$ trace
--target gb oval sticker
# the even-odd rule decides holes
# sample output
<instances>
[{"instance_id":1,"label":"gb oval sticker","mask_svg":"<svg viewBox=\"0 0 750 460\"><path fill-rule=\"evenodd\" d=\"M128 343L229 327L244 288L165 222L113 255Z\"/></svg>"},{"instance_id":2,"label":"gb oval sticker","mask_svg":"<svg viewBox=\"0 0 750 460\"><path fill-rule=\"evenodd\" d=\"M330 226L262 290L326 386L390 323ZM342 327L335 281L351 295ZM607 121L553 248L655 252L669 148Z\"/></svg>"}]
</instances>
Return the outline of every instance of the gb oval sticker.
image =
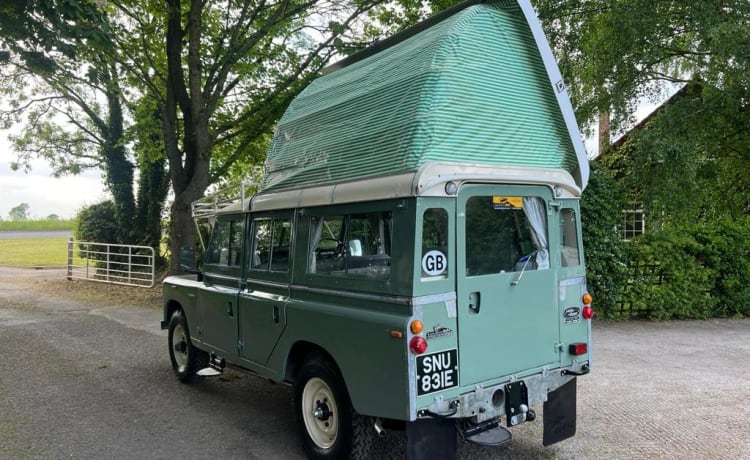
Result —
<instances>
[{"instance_id":1,"label":"gb oval sticker","mask_svg":"<svg viewBox=\"0 0 750 460\"><path fill-rule=\"evenodd\" d=\"M443 274L447 268L447 257L440 251L436 250L432 250L423 255L422 261L422 270L429 276L435 276Z\"/></svg>"}]
</instances>

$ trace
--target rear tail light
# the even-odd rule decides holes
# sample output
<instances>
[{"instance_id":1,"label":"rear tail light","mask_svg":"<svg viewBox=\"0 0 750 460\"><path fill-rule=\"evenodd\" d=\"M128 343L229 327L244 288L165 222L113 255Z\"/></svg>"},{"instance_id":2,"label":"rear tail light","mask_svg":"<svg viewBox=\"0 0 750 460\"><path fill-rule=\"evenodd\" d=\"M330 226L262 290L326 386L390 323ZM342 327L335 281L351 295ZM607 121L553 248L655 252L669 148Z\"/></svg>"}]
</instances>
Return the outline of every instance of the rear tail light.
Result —
<instances>
[{"instance_id":1,"label":"rear tail light","mask_svg":"<svg viewBox=\"0 0 750 460\"><path fill-rule=\"evenodd\" d=\"M582 314L583 318L587 320L592 319L595 313L591 305L593 301L592 297L589 293L585 293L582 297L582 301L584 305L582 310Z\"/></svg>"},{"instance_id":2,"label":"rear tail light","mask_svg":"<svg viewBox=\"0 0 750 460\"><path fill-rule=\"evenodd\" d=\"M573 343L569 345L569 353L576 356L583 355L587 353L588 349L587 343L583 342L579 342L577 343Z\"/></svg>"},{"instance_id":3,"label":"rear tail light","mask_svg":"<svg viewBox=\"0 0 750 460\"><path fill-rule=\"evenodd\" d=\"M424 338L419 336L414 336L410 341L410 348L413 353L418 354L423 354L427 349L427 342Z\"/></svg>"}]
</instances>

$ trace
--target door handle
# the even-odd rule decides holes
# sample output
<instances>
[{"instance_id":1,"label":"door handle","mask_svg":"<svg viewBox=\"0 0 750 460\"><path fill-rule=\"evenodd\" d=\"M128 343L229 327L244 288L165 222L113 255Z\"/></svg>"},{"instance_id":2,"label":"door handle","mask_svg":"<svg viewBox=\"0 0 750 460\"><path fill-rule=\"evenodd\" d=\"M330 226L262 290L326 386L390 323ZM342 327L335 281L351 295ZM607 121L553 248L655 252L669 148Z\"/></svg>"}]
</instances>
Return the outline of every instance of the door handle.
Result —
<instances>
[{"instance_id":1,"label":"door handle","mask_svg":"<svg viewBox=\"0 0 750 460\"><path fill-rule=\"evenodd\" d=\"M272 318L274 323L279 323L279 307L277 306L273 306Z\"/></svg>"},{"instance_id":2,"label":"door handle","mask_svg":"<svg viewBox=\"0 0 750 460\"><path fill-rule=\"evenodd\" d=\"M470 313L478 314L480 310L481 298L481 294L478 290L469 294L469 307Z\"/></svg>"},{"instance_id":3,"label":"door handle","mask_svg":"<svg viewBox=\"0 0 750 460\"><path fill-rule=\"evenodd\" d=\"M231 301L229 302L227 302L227 314L229 317L233 317L234 316L233 309L233 305Z\"/></svg>"}]
</instances>

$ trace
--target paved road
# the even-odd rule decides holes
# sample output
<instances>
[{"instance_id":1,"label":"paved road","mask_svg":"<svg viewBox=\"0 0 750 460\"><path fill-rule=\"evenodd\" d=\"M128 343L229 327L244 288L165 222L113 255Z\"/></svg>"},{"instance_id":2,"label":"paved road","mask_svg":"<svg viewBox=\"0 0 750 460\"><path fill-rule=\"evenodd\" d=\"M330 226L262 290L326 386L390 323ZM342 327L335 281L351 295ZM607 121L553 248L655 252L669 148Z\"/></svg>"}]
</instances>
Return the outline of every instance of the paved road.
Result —
<instances>
[{"instance_id":1,"label":"paved road","mask_svg":"<svg viewBox=\"0 0 750 460\"><path fill-rule=\"evenodd\" d=\"M70 237L72 236L72 232L68 230L62 230L58 231L0 231L0 239L17 239L40 238L57 238Z\"/></svg>"},{"instance_id":2,"label":"paved road","mask_svg":"<svg viewBox=\"0 0 750 460\"><path fill-rule=\"evenodd\" d=\"M303 459L292 422L290 388L235 374L189 386L178 383L172 375L166 348L166 334L158 328L159 309L123 305L88 305L33 293L35 285L51 276L65 276L59 270L29 271L0 268L0 422L0 458L192 458ZM594 373L580 380L578 436L551 447L541 448L541 419L514 430L514 440L509 446L493 449L463 446L459 456L464 459L632 459L671 458L691 459L750 458L750 320L715 320L681 322L596 324Z\"/></svg>"}]
</instances>

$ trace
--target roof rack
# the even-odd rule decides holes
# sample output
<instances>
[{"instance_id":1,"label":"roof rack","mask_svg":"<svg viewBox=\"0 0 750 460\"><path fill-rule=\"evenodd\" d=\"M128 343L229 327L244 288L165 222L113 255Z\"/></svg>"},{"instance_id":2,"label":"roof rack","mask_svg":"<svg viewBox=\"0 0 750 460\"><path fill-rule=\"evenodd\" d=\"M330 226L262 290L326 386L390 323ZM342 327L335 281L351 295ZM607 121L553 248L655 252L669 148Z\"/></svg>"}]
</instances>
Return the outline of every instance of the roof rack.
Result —
<instances>
[{"instance_id":1,"label":"roof rack","mask_svg":"<svg viewBox=\"0 0 750 460\"><path fill-rule=\"evenodd\" d=\"M192 210L192 216L194 220L199 219L211 218L225 210L229 207L242 209L243 210L248 208L250 198L258 191L260 184L254 181L244 181L239 183L230 185L207 195L193 202L191 206Z\"/></svg>"},{"instance_id":2,"label":"roof rack","mask_svg":"<svg viewBox=\"0 0 750 460\"><path fill-rule=\"evenodd\" d=\"M213 225L216 215L223 212L249 210L250 199L259 191L260 183L256 181L243 181L239 183L232 184L207 195L195 201L191 205L192 218L195 224L201 245L205 249L206 245L203 240L203 236L200 230L201 223L206 223Z\"/></svg>"}]
</instances>

